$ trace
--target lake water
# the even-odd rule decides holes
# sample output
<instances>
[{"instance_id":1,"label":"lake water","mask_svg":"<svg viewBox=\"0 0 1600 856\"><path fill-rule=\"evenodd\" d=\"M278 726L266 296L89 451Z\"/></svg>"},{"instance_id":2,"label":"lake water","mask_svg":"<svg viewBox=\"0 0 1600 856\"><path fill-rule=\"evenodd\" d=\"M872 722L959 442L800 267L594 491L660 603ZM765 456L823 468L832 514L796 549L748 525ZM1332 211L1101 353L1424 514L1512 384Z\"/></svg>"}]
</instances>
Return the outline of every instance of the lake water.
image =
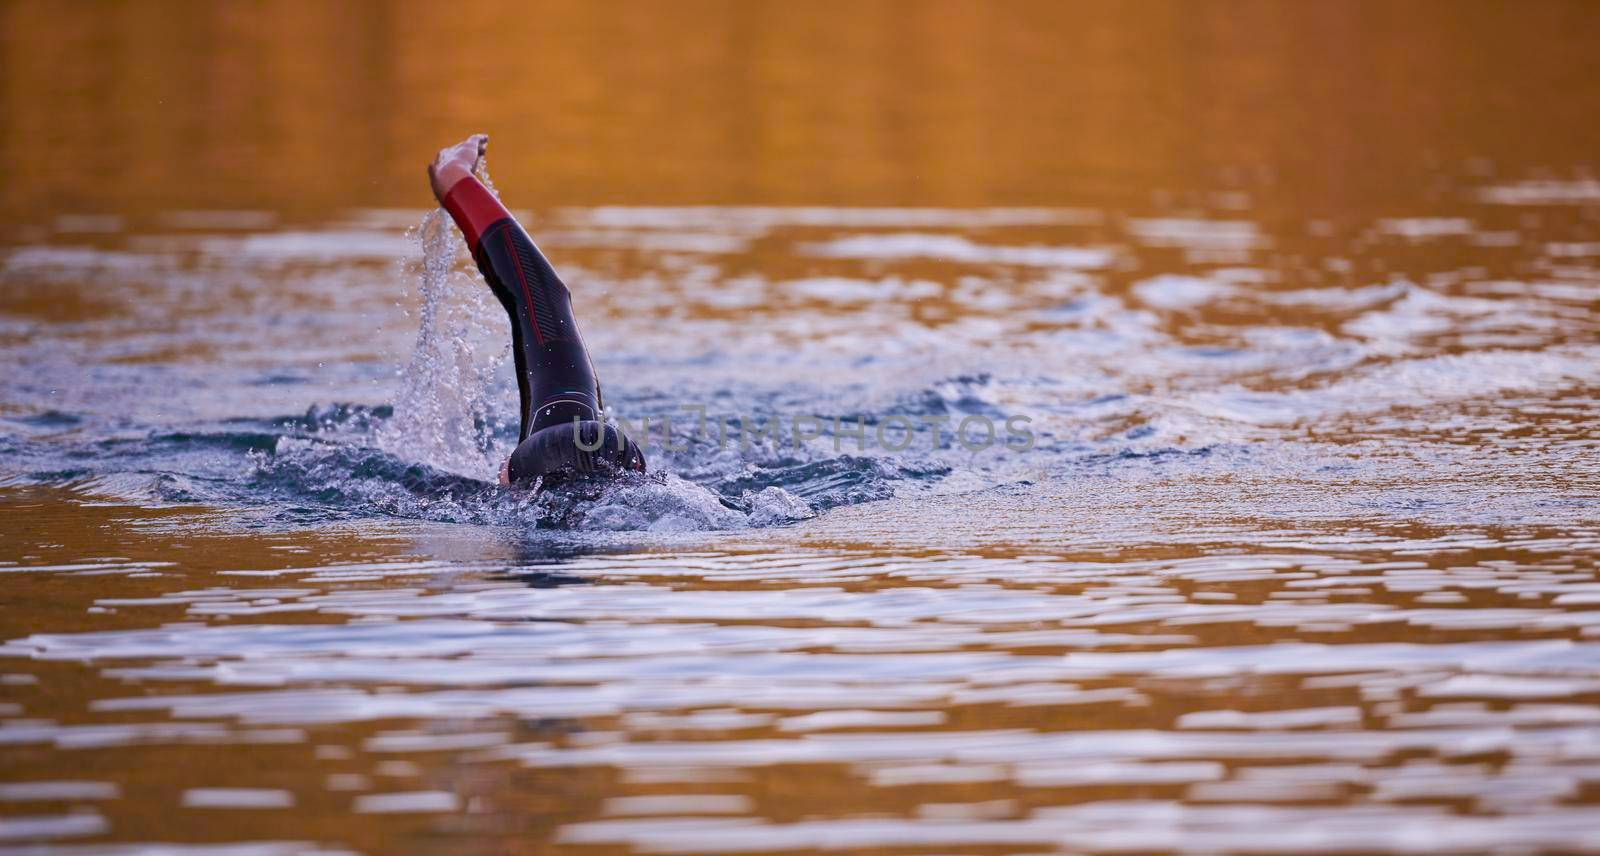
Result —
<instances>
[{"instance_id":1,"label":"lake water","mask_svg":"<svg viewBox=\"0 0 1600 856\"><path fill-rule=\"evenodd\" d=\"M0 580L0 853L904 853L1600 853L1600 114L1600 14L1591 4L1032 4L221 5L0 3ZM494 182L568 282L613 413L649 437L649 475L537 496L492 484L518 429L504 317L427 195L421 167L437 146L487 129Z\"/></svg>"}]
</instances>

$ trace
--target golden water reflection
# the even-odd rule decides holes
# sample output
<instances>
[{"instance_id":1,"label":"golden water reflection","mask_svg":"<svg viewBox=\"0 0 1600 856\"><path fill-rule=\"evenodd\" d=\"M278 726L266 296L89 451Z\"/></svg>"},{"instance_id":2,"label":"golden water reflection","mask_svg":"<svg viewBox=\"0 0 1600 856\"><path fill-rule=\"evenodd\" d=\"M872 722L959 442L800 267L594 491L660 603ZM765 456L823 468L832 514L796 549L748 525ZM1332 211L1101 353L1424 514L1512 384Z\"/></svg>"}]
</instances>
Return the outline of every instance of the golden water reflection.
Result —
<instances>
[{"instance_id":1,"label":"golden water reflection","mask_svg":"<svg viewBox=\"0 0 1600 856\"><path fill-rule=\"evenodd\" d=\"M1600 769L1595 442L1600 88L1591 72L1600 26L1595 4L1186 2L64 3L0 0L0 579L0 846L268 843L238 853L783 852L1595 852ZM588 339L620 409L694 403L840 414L912 406L1029 412L1046 440L1033 458L931 453L789 460L661 454L651 464L698 482L634 506L639 529L701 512L706 532L551 532L515 498L459 499L494 463L375 446L420 322L399 258L418 261L404 232L428 204L420 166L439 144L480 128L493 133L492 175L575 288ZM844 495L820 516L761 529L715 500L790 474L788 487ZM440 305L467 317L483 363L504 358L500 311L465 273ZM445 393L487 384L471 371L432 378Z\"/></svg>"},{"instance_id":2,"label":"golden water reflection","mask_svg":"<svg viewBox=\"0 0 1600 856\"><path fill-rule=\"evenodd\" d=\"M1590 164L1600 143L1600 93L1584 70L1600 32L1600 15L1584 2L1254 3L850 2L524 3L62 3L13 0L0 5L3 201L9 217L27 219L44 210L112 214L167 208L266 208L296 211L425 203L420 167L434 147L480 128L494 134L496 174L505 185L538 193L537 204L688 202L983 205L1143 200L1152 191L1234 188L1250 191L1261 205L1327 208L1418 199L1434 169L1466 165L1512 172Z\"/></svg>"}]
</instances>

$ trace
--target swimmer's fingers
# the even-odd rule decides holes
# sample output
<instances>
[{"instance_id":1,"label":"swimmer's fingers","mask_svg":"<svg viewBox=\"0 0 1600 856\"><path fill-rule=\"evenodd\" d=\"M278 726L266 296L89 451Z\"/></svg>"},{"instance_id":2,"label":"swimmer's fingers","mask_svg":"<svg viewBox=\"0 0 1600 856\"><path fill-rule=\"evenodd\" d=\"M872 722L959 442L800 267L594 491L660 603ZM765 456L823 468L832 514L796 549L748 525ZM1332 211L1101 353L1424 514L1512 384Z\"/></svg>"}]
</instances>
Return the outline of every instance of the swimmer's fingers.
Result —
<instances>
[{"instance_id":1,"label":"swimmer's fingers","mask_svg":"<svg viewBox=\"0 0 1600 856\"><path fill-rule=\"evenodd\" d=\"M442 202L445 195L459 180L481 172L487 147L488 135L479 133L471 135L463 140L440 150L428 166L429 183L436 197Z\"/></svg>"},{"instance_id":2,"label":"swimmer's fingers","mask_svg":"<svg viewBox=\"0 0 1600 856\"><path fill-rule=\"evenodd\" d=\"M475 173L479 172L483 164L486 153L489 138L486 133L478 133L469 138L476 141L476 152L471 171Z\"/></svg>"}]
</instances>

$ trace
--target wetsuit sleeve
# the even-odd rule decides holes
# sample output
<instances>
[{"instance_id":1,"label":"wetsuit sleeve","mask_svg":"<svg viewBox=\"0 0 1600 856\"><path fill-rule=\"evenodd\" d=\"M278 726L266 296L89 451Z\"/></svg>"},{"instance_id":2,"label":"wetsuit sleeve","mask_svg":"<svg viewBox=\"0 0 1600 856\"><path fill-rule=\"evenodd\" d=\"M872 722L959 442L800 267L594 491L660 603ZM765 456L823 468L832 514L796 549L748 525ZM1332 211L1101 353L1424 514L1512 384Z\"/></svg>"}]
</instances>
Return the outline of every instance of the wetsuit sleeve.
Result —
<instances>
[{"instance_id":1,"label":"wetsuit sleeve","mask_svg":"<svg viewBox=\"0 0 1600 856\"><path fill-rule=\"evenodd\" d=\"M646 467L641 451L616 429L600 422L603 407L598 381L572 312L570 291L529 236L491 192L474 177L458 181L443 198L443 205L463 233L481 273L509 316L521 404L519 443L508 464L508 475L516 483L538 475L568 471L591 472L597 459L607 461L616 468L642 471Z\"/></svg>"},{"instance_id":2,"label":"wetsuit sleeve","mask_svg":"<svg viewBox=\"0 0 1600 856\"><path fill-rule=\"evenodd\" d=\"M498 221L511 219L511 214L489 190L474 177L470 176L457 182L444 197L443 206L450 214L465 237L471 251L476 256L483 235Z\"/></svg>"},{"instance_id":3,"label":"wetsuit sleeve","mask_svg":"<svg viewBox=\"0 0 1600 856\"><path fill-rule=\"evenodd\" d=\"M445 196L443 204L462 231L482 275L510 317L522 413L519 441L543 428L561 422L598 420L602 407L598 382L572 313L570 292L529 236L492 193L473 177L460 180Z\"/></svg>"}]
</instances>

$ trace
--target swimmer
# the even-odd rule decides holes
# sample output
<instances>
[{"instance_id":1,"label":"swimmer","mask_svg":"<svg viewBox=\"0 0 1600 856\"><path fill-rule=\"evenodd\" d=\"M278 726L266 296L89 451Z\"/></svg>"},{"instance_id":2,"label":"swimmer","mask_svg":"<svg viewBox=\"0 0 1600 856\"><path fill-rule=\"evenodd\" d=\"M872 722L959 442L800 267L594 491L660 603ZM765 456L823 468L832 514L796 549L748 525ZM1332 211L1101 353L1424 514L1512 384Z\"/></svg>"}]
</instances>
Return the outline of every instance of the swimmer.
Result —
<instances>
[{"instance_id":1,"label":"swimmer","mask_svg":"<svg viewBox=\"0 0 1600 856\"><path fill-rule=\"evenodd\" d=\"M478 268L510 318L513 351L521 401L521 423L518 446L499 471L501 484L550 486L575 475L645 470L643 454L622 432L603 421L603 405L599 382L572 313L570 292L524 230L475 175L487 149L488 135L478 134L440 151L427 170L434 195L460 228Z\"/></svg>"}]
</instances>

